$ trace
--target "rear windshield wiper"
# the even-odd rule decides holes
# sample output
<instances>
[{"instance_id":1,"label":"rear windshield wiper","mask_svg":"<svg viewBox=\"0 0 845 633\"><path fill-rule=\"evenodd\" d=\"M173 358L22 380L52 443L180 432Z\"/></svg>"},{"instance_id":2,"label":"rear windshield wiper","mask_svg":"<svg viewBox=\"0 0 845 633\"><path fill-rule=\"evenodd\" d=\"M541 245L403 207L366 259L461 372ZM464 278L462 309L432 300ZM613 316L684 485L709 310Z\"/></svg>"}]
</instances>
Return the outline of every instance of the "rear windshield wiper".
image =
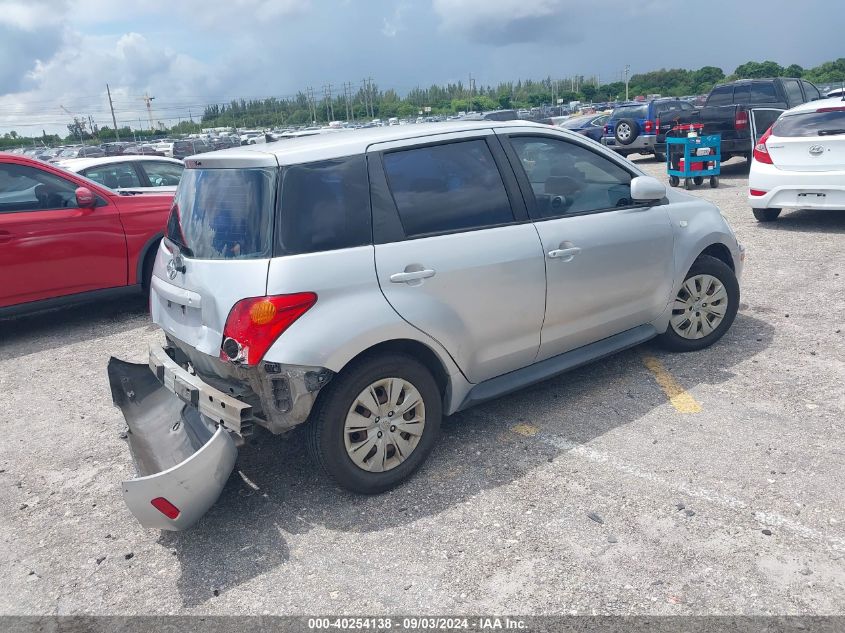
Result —
<instances>
[{"instance_id":1,"label":"rear windshield wiper","mask_svg":"<svg viewBox=\"0 0 845 633\"><path fill-rule=\"evenodd\" d=\"M194 254L191 248L184 243L181 239L175 238L171 235L167 235L166 240L170 242L177 247L180 253L188 257L192 257Z\"/></svg>"},{"instance_id":2,"label":"rear windshield wiper","mask_svg":"<svg viewBox=\"0 0 845 633\"><path fill-rule=\"evenodd\" d=\"M838 135L845 134L845 129L824 129L818 131L818 135L821 136L834 135Z\"/></svg>"}]
</instances>

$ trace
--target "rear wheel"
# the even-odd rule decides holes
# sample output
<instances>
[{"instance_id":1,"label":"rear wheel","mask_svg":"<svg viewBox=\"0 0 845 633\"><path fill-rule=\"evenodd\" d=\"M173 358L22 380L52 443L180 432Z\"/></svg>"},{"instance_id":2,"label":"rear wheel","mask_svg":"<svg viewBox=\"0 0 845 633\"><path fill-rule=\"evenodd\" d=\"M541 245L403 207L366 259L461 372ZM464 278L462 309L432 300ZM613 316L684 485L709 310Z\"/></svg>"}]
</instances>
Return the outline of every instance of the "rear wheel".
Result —
<instances>
[{"instance_id":1,"label":"rear wheel","mask_svg":"<svg viewBox=\"0 0 845 633\"><path fill-rule=\"evenodd\" d=\"M658 337L658 342L667 349L680 352L695 351L708 347L720 339L731 326L738 310L740 295L738 282L732 269L722 261L710 256L702 255L692 265L673 302L669 326L666 332Z\"/></svg>"},{"instance_id":2,"label":"rear wheel","mask_svg":"<svg viewBox=\"0 0 845 633\"><path fill-rule=\"evenodd\" d=\"M776 220L779 216L781 212L781 209L771 208L765 209L752 209L755 218L760 222L771 222Z\"/></svg>"},{"instance_id":3,"label":"rear wheel","mask_svg":"<svg viewBox=\"0 0 845 633\"><path fill-rule=\"evenodd\" d=\"M678 187L680 183L680 180L678 176L673 175L669 177L669 182L670 186L674 187Z\"/></svg>"},{"instance_id":4,"label":"rear wheel","mask_svg":"<svg viewBox=\"0 0 845 633\"><path fill-rule=\"evenodd\" d=\"M702 182L704 181L703 177L699 176L695 177L694 178L694 184L698 186L699 186L704 183Z\"/></svg>"},{"instance_id":5,"label":"rear wheel","mask_svg":"<svg viewBox=\"0 0 845 633\"><path fill-rule=\"evenodd\" d=\"M151 288L152 277L156 256L159 246L159 242L157 242L150 247L145 256L144 261L141 280L143 293L149 295Z\"/></svg>"},{"instance_id":6,"label":"rear wheel","mask_svg":"<svg viewBox=\"0 0 845 633\"><path fill-rule=\"evenodd\" d=\"M383 492L403 482L422 464L432 449L438 436L442 412L440 392L430 372L414 358L400 354L367 357L345 370L325 387L319 398L309 424L309 452L322 469L340 485L355 492L370 494Z\"/></svg>"}]
</instances>

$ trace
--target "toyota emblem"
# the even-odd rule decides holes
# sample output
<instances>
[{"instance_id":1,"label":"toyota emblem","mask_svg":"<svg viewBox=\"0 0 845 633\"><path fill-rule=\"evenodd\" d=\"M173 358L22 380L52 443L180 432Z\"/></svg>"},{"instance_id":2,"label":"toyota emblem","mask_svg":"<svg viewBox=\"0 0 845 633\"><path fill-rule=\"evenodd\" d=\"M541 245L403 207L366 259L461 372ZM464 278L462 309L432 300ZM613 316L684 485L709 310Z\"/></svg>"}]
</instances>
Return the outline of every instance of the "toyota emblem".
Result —
<instances>
[{"instance_id":1,"label":"toyota emblem","mask_svg":"<svg viewBox=\"0 0 845 633\"><path fill-rule=\"evenodd\" d=\"M170 279L173 280L176 278L178 272L184 272L185 268L180 255L176 255L174 258L170 259L166 266L166 271Z\"/></svg>"}]
</instances>

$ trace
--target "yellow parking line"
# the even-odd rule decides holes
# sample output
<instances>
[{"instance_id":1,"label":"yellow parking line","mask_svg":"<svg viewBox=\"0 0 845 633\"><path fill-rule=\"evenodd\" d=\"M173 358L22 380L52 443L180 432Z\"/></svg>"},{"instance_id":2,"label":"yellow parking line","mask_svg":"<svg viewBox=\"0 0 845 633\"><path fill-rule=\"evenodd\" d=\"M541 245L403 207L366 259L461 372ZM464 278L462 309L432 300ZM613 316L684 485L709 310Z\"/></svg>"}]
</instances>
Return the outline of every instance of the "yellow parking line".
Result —
<instances>
[{"instance_id":1,"label":"yellow parking line","mask_svg":"<svg viewBox=\"0 0 845 633\"><path fill-rule=\"evenodd\" d=\"M532 437L536 435L538 431L537 427L533 425L525 423L519 423L510 429L515 433L521 435L525 437Z\"/></svg>"},{"instance_id":2,"label":"yellow parking line","mask_svg":"<svg viewBox=\"0 0 845 633\"><path fill-rule=\"evenodd\" d=\"M659 360L649 355L643 355L642 360L644 365L654 376L656 381L666 395L672 405L681 413L697 413L701 412L702 408L701 404L694 399L675 379Z\"/></svg>"}]
</instances>

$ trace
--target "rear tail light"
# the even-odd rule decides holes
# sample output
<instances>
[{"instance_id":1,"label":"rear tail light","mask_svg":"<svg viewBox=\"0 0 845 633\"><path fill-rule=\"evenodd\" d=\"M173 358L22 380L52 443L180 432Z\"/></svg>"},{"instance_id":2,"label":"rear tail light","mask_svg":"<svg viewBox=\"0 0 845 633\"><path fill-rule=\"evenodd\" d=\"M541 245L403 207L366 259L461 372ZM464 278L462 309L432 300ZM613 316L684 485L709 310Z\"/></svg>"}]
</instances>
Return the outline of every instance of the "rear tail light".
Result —
<instances>
[{"instance_id":1,"label":"rear tail light","mask_svg":"<svg viewBox=\"0 0 845 633\"><path fill-rule=\"evenodd\" d=\"M735 115L734 127L738 131L747 129L749 125L749 120L747 111L742 110L738 110Z\"/></svg>"},{"instance_id":2,"label":"rear tail light","mask_svg":"<svg viewBox=\"0 0 845 633\"><path fill-rule=\"evenodd\" d=\"M750 189L750 191L749 192L751 196L760 197L766 195L767 191L763 190L754 189Z\"/></svg>"},{"instance_id":3,"label":"rear tail light","mask_svg":"<svg viewBox=\"0 0 845 633\"><path fill-rule=\"evenodd\" d=\"M772 165L773 163L766 144L772 133L772 128L770 127L760 139L753 149L753 159L760 163Z\"/></svg>"},{"instance_id":4,"label":"rear tail light","mask_svg":"<svg viewBox=\"0 0 845 633\"><path fill-rule=\"evenodd\" d=\"M164 497L159 497L152 500L150 504L168 518L172 520L177 518L180 513L179 509Z\"/></svg>"},{"instance_id":5,"label":"rear tail light","mask_svg":"<svg viewBox=\"0 0 845 633\"><path fill-rule=\"evenodd\" d=\"M644 123L643 130L644 128L644 133L649 134L653 132L654 130L654 122L650 120L646 120Z\"/></svg>"},{"instance_id":6,"label":"rear tail light","mask_svg":"<svg viewBox=\"0 0 845 633\"><path fill-rule=\"evenodd\" d=\"M220 354L221 359L231 361L242 362L248 365L256 365L279 336L316 303L317 295L311 292L293 294L257 297L241 300L233 306L228 316L224 330Z\"/></svg>"},{"instance_id":7,"label":"rear tail light","mask_svg":"<svg viewBox=\"0 0 845 633\"><path fill-rule=\"evenodd\" d=\"M655 122L655 130L659 135L660 127L660 120L658 117Z\"/></svg>"},{"instance_id":8,"label":"rear tail light","mask_svg":"<svg viewBox=\"0 0 845 633\"><path fill-rule=\"evenodd\" d=\"M845 111L845 106L839 106L835 107L827 107L818 109L816 112L819 113L838 112Z\"/></svg>"},{"instance_id":9,"label":"rear tail light","mask_svg":"<svg viewBox=\"0 0 845 633\"><path fill-rule=\"evenodd\" d=\"M612 132L611 126L609 125L605 125L604 128L604 133L608 135L610 135Z\"/></svg>"}]
</instances>

